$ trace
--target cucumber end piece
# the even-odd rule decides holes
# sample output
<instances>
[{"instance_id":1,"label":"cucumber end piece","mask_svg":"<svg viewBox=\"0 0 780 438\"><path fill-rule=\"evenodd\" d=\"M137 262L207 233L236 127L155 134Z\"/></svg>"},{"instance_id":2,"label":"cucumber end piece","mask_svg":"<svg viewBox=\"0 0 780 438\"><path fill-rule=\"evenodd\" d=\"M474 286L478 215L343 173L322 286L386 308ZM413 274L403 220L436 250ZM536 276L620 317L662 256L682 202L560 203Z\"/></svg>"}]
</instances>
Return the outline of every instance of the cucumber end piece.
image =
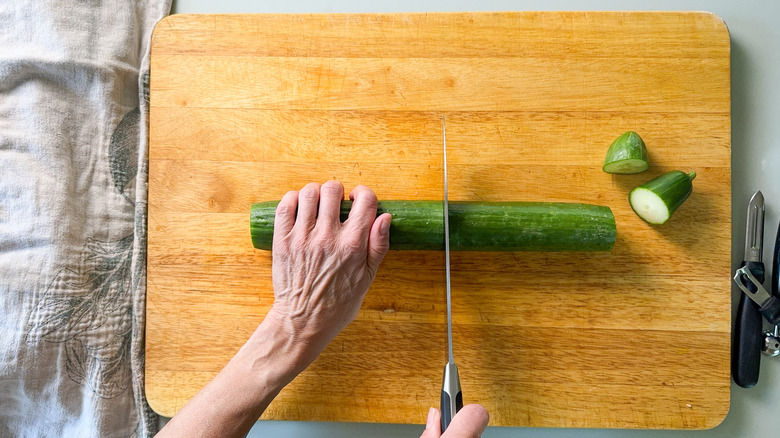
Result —
<instances>
[{"instance_id":1,"label":"cucumber end piece","mask_svg":"<svg viewBox=\"0 0 780 438\"><path fill-rule=\"evenodd\" d=\"M696 172L695 171L691 171L688 175L689 179L692 181L694 180L696 176Z\"/></svg>"},{"instance_id":2,"label":"cucumber end piece","mask_svg":"<svg viewBox=\"0 0 780 438\"><path fill-rule=\"evenodd\" d=\"M633 131L629 131L624 133L614 140L607 150L603 163L602 171L612 174L633 174L643 172L649 168L647 151L645 143L639 135Z\"/></svg>"},{"instance_id":3,"label":"cucumber end piece","mask_svg":"<svg viewBox=\"0 0 780 438\"><path fill-rule=\"evenodd\" d=\"M670 213L666 203L659 196L649 189L638 187L630 192L629 197L629 202L633 210L638 216L649 224L658 225L663 224L669 219Z\"/></svg>"},{"instance_id":4,"label":"cucumber end piece","mask_svg":"<svg viewBox=\"0 0 780 438\"><path fill-rule=\"evenodd\" d=\"M642 159L627 159L605 163L602 168L603 171L610 174L634 174L643 172L649 168L648 162Z\"/></svg>"}]
</instances>

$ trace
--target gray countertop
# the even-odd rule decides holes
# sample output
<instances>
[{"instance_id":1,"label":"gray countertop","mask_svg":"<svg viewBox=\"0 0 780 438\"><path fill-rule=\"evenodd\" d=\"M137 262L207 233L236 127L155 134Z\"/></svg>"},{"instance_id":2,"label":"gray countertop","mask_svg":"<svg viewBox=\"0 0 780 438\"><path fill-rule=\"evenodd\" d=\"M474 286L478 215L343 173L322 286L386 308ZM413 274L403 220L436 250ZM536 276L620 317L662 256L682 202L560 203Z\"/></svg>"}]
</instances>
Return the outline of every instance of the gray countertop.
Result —
<instances>
[{"instance_id":1,"label":"gray countertop","mask_svg":"<svg viewBox=\"0 0 780 438\"><path fill-rule=\"evenodd\" d=\"M732 263L736 269L741 259L744 239L745 209L750 196L757 188L763 191L767 202L765 246L765 260L769 260L780 214L780 107L774 104L780 101L780 29L776 22L780 14L780 2L771 0L736 1L732 0L654 0L638 1L594 0L587 2L568 0L548 0L544 2L525 0L483 0L477 1L445 0L285 0L248 1L244 0L174 0L173 13L214 13L407 12L542 10L702 10L714 12L724 19L730 31L732 47L732 184L733 205ZM754 389L743 389L732 384L731 410L722 424L709 431L661 431L570 429L487 428L484 437L588 438L592 437L665 438L698 436L716 438L780 436L780 425L774 425L780 403L780 358L763 358L760 381ZM307 437L418 437L425 419L420 417L418 425L402 425L263 421L254 427L248 436Z\"/></svg>"}]
</instances>

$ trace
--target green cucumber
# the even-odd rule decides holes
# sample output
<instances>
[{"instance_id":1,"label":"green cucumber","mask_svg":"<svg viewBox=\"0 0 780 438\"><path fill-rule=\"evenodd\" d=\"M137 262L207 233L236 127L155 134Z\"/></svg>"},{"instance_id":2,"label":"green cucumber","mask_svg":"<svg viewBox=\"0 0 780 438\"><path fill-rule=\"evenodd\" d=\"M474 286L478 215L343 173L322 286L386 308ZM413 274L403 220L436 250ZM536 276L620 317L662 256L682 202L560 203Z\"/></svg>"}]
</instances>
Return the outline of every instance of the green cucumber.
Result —
<instances>
[{"instance_id":1,"label":"green cucumber","mask_svg":"<svg viewBox=\"0 0 780 438\"><path fill-rule=\"evenodd\" d=\"M633 189L629 194L629 203L636 214L648 223L656 225L665 223L690 195L692 191L692 180L697 176L695 172L686 173L681 171L675 170L659 176Z\"/></svg>"},{"instance_id":2,"label":"green cucumber","mask_svg":"<svg viewBox=\"0 0 780 438\"><path fill-rule=\"evenodd\" d=\"M609 207L584 204L562 203L502 202L480 202L450 201L449 206L450 238L451 249L455 251L607 251L612 249L616 236L615 219ZM390 250L444 250L443 223L443 201L391 200L378 202L377 216L387 211L393 215L390 231ZM252 204L250 215L250 228L253 245L257 249L272 250L274 216L278 200ZM343 201L341 205L341 221L346 220L351 207L351 201Z\"/></svg>"},{"instance_id":3,"label":"green cucumber","mask_svg":"<svg viewBox=\"0 0 780 438\"><path fill-rule=\"evenodd\" d=\"M610 146L606 154L602 168L604 172L612 174L633 174L643 172L649 168L646 146L644 142L636 132L632 131L628 131L617 138Z\"/></svg>"}]
</instances>

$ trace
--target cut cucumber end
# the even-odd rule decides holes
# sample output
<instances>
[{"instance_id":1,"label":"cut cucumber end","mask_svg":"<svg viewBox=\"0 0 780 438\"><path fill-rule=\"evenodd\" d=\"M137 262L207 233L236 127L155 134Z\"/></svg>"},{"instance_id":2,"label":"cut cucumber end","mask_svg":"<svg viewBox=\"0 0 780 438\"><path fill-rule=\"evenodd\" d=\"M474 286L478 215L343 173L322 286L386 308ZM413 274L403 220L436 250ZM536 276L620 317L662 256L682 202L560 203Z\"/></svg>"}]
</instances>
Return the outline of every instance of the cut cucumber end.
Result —
<instances>
[{"instance_id":1,"label":"cut cucumber end","mask_svg":"<svg viewBox=\"0 0 780 438\"><path fill-rule=\"evenodd\" d=\"M614 140L607 150L603 163L602 171L612 174L633 174L643 172L649 168L647 152L645 144L639 135L633 131L628 131L623 134Z\"/></svg>"},{"instance_id":2,"label":"cut cucumber end","mask_svg":"<svg viewBox=\"0 0 780 438\"><path fill-rule=\"evenodd\" d=\"M648 162L642 159L627 159L605 163L602 168L604 172L612 174L634 174L643 172L649 168Z\"/></svg>"},{"instance_id":3,"label":"cut cucumber end","mask_svg":"<svg viewBox=\"0 0 780 438\"><path fill-rule=\"evenodd\" d=\"M669 209L661 197L649 189L638 187L631 191L629 195L629 201L632 208L637 215L645 221L651 224L656 225L664 224L669 219L670 215Z\"/></svg>"}]
</instances>

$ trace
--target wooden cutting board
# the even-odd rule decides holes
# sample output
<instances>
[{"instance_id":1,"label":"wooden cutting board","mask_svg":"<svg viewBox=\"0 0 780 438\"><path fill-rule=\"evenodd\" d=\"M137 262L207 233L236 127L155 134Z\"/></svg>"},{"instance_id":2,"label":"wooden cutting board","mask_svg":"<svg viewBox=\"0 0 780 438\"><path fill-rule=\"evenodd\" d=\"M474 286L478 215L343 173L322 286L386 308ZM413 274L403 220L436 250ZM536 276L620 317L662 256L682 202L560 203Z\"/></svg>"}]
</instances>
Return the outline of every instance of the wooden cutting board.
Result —
<instances>
[{"instance_id":1,"label":"wooden cutting board","mask_svg":"<svg viewBox=\"0 0 780 438\"><path fill-rule=\"evenodd\" d=\"M619 233L612 253L453 253L452 269L455 358L460 367L465 401L482 403L491 413L491 425L524 426L639 428L710 428L721 422L730 407L730 43L725 23L708 13L512 12L494 13L311 15L174 15L162 21L154 31L152 52L146 355L146 394L153 409L170 417L220 370L261 321L273 302L270 254L251 247L247 218L251 202L277 199L311 181L341 180L348 191L359 183L372 187L380 199L442 199L441 115L447 118L451 200L584 202L611 206ZM284 420L423 423L429 406L437 406L446 351L443 252L389 252L356 320L270 406L262 418ZM649 227L632 212L626 199L629 189L671 169L697 172L693 195L664 227ZM600 171L604 154L611 141L626 130L639 131L648 145L651 169L641 175L611 176Z\"/></svg>"}]
</instances>

